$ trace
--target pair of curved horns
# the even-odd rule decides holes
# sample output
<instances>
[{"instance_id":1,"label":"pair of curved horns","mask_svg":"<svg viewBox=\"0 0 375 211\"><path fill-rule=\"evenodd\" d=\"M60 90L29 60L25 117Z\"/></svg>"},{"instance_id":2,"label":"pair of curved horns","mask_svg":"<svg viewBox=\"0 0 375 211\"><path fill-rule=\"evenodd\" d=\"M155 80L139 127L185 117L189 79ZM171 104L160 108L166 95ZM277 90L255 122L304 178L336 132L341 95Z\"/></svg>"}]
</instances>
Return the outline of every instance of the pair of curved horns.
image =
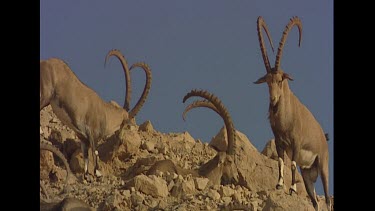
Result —
<instances>
[{"instance_id":1,"label":"pair of curved horns","mask_svg":"<svg viewBox=\"0 0 375 211\"><path fill-rule=\"evenodd\" d=\"M228 145L227 150L226 152L231 155L235 154L234 153L235 143L235 131L232 119L231 118L228 111L222 103L216 96L212 94L207 91L194 89L185 95L183 99L183 103L185 103L190 97L197 96L207 99L205 100L199 100L195 101L191 104L186 107L183 113L183 118L185 121L185 116L187 112L194 108L201 107L206 107L211 109L220 115L223 119L226 127L227 133Z\"/></svg>"},{"instance_id":2,"label":"pair of curved horns","mask_svg":"<svg viewBox=\"0 0 375 211\"><path fill-rule=\"evenodd\" d=\"M283 32L283 34L280 42L279 45L276 57L274 70L276 71L279 70L283 48L286 41L286 39L290 31L295 25L298 27L299 31L299 44L298 44L300 47L302 36L302 24L300 19L296 16L295 16L290 19L290 20ZM267 73L271 72L272 69L268 58L265 46L264 41L261 30L262 28L264 29L269 40L273 51L274 51L272 40L270 35L266 24L262 16L259 16L257 20L257 29L260 46L262 55L266 69Z\"/></svg>"},{"instance_id":3,"label":"pair of curved horns","mask_svg":"<svg viewBox=\"0 0 375 211\"><path fill-rule=\"evenodd\" d=\"M62 160L63 163L66 169L67 173L64 186L65 190L68 184L68 180L70 176L71 172L70 166L69 166L68 162L65 157L60 151L60 150L55 147L52 145L45 143L41 142L40 145L40 150L47 150L53 153ZM48 192L47 194L46 190L43 190L45 193L48 198Z\"/></svg>"},{"instance_id":4,"label":"pair of curved horns","mask_svg":"<svg viewBox=\"0 0 375 211\"><path fill-rule=\"evenodd\" d=\"M126 86L125 100L123 108L127 111L130 111L131 88L130 71L134 68L138 67L142 68L145 72L146 76L146 82L144 88L144 89L140 98L134 107L129 113L129 119L130 119L136 116L139 111L144 104L149 93L151 86L152 79L152 75L150 67L145 63L143 62L139 62L134 64L129 68L126 60L119 50L115 49L109 51L105 59L105 65L110 56L116 56L120 61L122 65L125 74Z\"/></svg>"}]
</instances>

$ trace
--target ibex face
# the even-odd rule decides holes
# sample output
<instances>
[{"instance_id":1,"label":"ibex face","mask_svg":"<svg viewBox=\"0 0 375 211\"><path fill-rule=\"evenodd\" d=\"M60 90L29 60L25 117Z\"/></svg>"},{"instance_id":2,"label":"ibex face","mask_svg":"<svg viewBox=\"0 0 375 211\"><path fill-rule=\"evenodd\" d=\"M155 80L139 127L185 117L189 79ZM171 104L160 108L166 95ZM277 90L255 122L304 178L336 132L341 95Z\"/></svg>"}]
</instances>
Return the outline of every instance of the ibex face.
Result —
<instances>
[{"instance_id":1,"label":"ibex face","mask_svg":"<svg viewBox=\"0 0 375 211\"><path fill-rule=\"evenodd\" d=\"M253 83L258 84L266 82L269 88L270 104L271 102L272 106L276 106L279 101L279 99L282 94L284 88L287 88L287 84L288 82L284 79L294 80L286 73L285 73L281 70L275 71L273 70L269 72L264 76L260 78L255 82Z\"/></svg>"},{"instance_id":2,"label":"ibex face","mask_svg":"<svg viewBox=\"0 0 375 211\"><path fill-rule=\"evenodd\" d=\"M206 91L200 90L193 90L185 95L182 102L185 102L189 97L197 96L205 98L207 100L198 100L187 106L183 113L183 117L185 120L185 114L190 110L194 108L201 107L205 107L209 108L219 114L223 118L227 132L227 136L228 144L227 150L223 152L219 151L215 157L206 163L202 165L199 169L199 174L206 177L210 179L213 184L218 184L223 183L228 184L232 183L237 184L239 180L239 176L235 162L236 151L235 150L235 144L236 138L234 126L231 118L228 111L217 97L210 93Z\"/></svg>"},{"instance_id":3,"label":"ibex face","mask_svg":"<svg viewBox=\"0 0 375 211\"><path fill-rule=\"evenodd\" d=\"M283 72L280 67L282 52L287 36L289 32L293 27L293 26L297 26L299 31L299 46L300 46L302 35L302 25L300 19L296 17L291 18L291 19L283 33L279 46L275 62L275 66L271 67L265 46L264 41L262 34L262 30L263 28L270 42L273 51L273 43L266 24L262 17L260 16L257 21L257 30L259 39L260 47L266 70L267 71L266 75L260 78L254 83L257 84L267 82L269 88L270 100L271 105L276 106L283 91L288 85L286 79L293 80L288 74Z\"/></svg>"},{"instance_id":4,"label":"ibex face","mask_svg":"<svg viewBox=\"0 0 375 211\"><path fill-rule=\"evenodd\" d=\"M222 179L223 183L228 184L238 184L239 180L239 176L236 165L235 166L234 158L233 156L225 153L222 154L225 156L225 160L224 158L222 162L220 159L221 164L218 165L222 165Z\"/></svg>"}]
</instances>

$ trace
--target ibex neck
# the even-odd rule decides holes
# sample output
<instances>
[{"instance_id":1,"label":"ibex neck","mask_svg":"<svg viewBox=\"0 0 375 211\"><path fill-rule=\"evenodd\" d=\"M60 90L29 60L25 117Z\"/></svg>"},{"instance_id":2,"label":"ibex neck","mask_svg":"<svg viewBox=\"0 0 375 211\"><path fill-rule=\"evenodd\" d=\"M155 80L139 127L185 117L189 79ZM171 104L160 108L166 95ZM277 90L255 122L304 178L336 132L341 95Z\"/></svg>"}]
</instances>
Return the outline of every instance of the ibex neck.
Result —
<instances>
[{"instance_id":1,"label":"ibex neck","mask_svg":"<svg viewBox=\"0 0 375 211\"><path fill-rule=\"evenodd\" d=\"M275 105L269 104L269 119L273 130L282 130L284 131L288 129L292 123L293 118L294 104L295 98L296 98L288 86L284 86L283 92L279 99L278 103Z\"/></svg>"},{"instance_id":2,"label":"ibex neck","mask_svg":"<svg viewBox=\"0 0 375 211\"><path fill-rule=\"evenodd\" d=\"M127 118L128 113L122 108L120 107L113 106L112 104L108 103L106 104L105 115L106 121L105 136L107 136L112 135L115 131L119 130L122 123L125 118Z\"/></svg>"}]
</instances>

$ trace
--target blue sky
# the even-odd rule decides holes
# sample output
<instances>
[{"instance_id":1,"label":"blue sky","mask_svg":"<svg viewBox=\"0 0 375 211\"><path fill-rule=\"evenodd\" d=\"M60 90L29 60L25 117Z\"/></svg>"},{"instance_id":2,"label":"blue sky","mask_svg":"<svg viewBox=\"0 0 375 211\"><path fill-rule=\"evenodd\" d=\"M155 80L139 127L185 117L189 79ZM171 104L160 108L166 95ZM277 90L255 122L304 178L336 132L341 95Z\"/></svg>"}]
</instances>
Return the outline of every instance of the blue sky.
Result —
<instances>
[{"instance_id":1,"label":"blue sky","mask_svg":"<svg viewBox=\"0 0 375 211\"><path fill-rule=\"evenodd\" d=\"M65 60L81 81L93 89L106 101L113 100L123 106L125 91L125 80L120 62L112 57L104 68L105 55L112 49L119 49L128 61L129 66L136 62L144 61L151 67L153 76L152 85L148 99L136 118L138 125L149 119L156 130L163 132L180 132L187 131L195 138L208 142L223 127L223 122L217 114L205 108L196 109L188 113L186 122L180 117L187 103L182 103L183 96L192 89L205 89L218 96L230 112L236 128L245 134L260 152L268 141L273 136L267 116L269 99L268 88L266 84L257 85L252 83L265 74L265 69L260 50L256 27L257 16L263 16L267 24L276 50L286 24L293 15L301 18L303 27L301 47L298 47L298 31L295 27L290 32L284 48L281 64L281 68L295 79L289 85L293 92L310 110L321 125L324 131L329 133L330 171L330 194L333 194L333 144L334 140L333 119L333 0L301 1L291 0L277 1L261 0L251 1L199 0L185 1L164 0L156 1L103 1L95 0L85 1L67 0L63 1L49 0L40 0L40 60L55 57ZM141 69L135 69L131 74L133 93L131 103L132 108L140 96L145 83L145 75ZM272 53L270 46L266 41L267 50L271 65L274 65L276 53ZM322 195L323 191L320 177L316 184L317 193Z\"/></svg>"}]
</instances>

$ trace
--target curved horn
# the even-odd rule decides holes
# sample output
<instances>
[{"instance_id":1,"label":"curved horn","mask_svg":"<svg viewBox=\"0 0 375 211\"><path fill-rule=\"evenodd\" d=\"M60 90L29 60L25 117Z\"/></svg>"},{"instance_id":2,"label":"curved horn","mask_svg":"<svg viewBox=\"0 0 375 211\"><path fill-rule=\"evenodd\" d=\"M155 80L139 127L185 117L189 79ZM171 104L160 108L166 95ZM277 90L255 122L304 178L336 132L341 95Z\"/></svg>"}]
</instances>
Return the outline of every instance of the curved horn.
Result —
<instances>
[{"instance_id":1,"label":"curved horn","mask_svg":"<svg viewBox=\"0 0 375 211\"><path fill-rule=\"evenodd\" d=\"M288 24L287 24L282 36L281 41L280 41L278 50L275 63L275 69L276 71L279 70L281 60L282 52L288 34L293 27L294 25L298 26L299 32L299 44L298 44L300 47L302 36L302 24L300 19L296 16L295 16L291 18Z\"/></svg>"},{"instance_id":2,"label":"curved horn","mask_svg":"<svg viewBox=\"0 0 375 211\"><path fill-rule=\"evenodd\" d=\"M266 34L271 45L272 50L274 53L274 50L273 43L271 38L266 24L262 16L259 16L257 20L257 29L260 46L261 51L264 62L266 69L267 73L271 71L271 68L269 60L265 46L263 37L261 29L263 28L266 33Z\"/></svg>"},{"instance_id":3,"label":"curved horn","mask_svg":"<svg viewBox=\"0 0 375 211\"><path fill-rule=\"evenodd\" d=\"M146 81L143 92L140 98L134 107L129 113L129 119L131 119L136 116L139 111L145 102L146 99L149 93L151 87L152 77L151 70L149 66L146 63L142 62L138 62L140 63L136 63L131 66L130 69L131 70L136 67L140 67L141 68L145 71L146 77Z\"/></svg>"},{"instance_id":4,"label":"curved horn","mask_svg":"<svg viewBox=\"0 0 375 211\"><path fill-rule=\"evenodd\" d=\"M62 161L66 169L67 173L65 183L65 189L67 190L66 188L68 184L68 179L71 173L71 171L68 163L65 157L57 148L52 145L45 143L40 143L40 149L42 150L46 150L50 151L59 157Z\"/></svg>"},{"instance_id":5,"label":"curved horn","mask_svg":"<svg viewBox=\"0 0 375 211\"><path fill-rule=\"evenodd\" d=\"M191 104L187 106L183 112L182 117L185 122L186 120L185 121L186 117L186 113L190 111L191 109L199 107L205 107L209 108L213 110L218 114L220 115L219 111L217 109L211 102L204 100L198 100L196 101L195 101Z\"/></svg>"},{"instance_id":6,"label":"curved horn","mask_svg":"<svg viewBox=\"0 0 375 211\"><path fill-rule=\"evenodd\" d=\"M126 86L125 100L123 108L127 111L129 111L131 94L131 89L130 72L127 62L125 58L118 49L114 49L110 51L109 51L105 59L105 64L103 65L106 65L107 61L108 60L110 56L115 56L119 59L121 63L125 74Z\"/></svg>"},{"instance_id":7,"label":"curved horn","mask_svg":"<svg viewBox=\"0 0 375 211\"><path fill-rule=\"evenodd\" d=\"M183 99L183 104L188 99L193 96L199 96L204 98L213 104L216 108L219 114L223 119L226 127L227 133L228 145L226 153L232 155L234 154L235 144L235 131L233 123L229 114L227 110L222 103L217 97L210 93L206 91L200 90L193 90L189 92L189 93L185 95Z\"/></svg>"}]
</instances>

